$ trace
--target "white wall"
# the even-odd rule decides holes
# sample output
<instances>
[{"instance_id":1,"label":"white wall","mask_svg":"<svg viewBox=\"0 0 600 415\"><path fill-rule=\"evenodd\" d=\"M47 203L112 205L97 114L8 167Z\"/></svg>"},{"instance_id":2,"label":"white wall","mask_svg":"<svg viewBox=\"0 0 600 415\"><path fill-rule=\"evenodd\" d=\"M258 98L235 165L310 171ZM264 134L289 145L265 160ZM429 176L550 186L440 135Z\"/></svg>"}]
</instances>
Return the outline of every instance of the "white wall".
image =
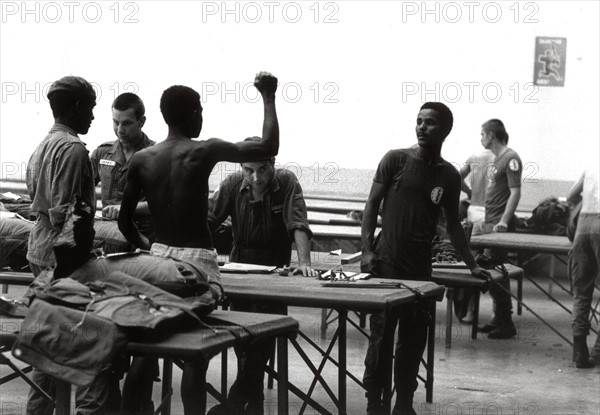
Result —
<instances>
[{"instance_id":1,"label":"white wall","mask_svg":"<svg viewBox=\"0 0 600 415\"><path fill-rule=\"evenodd\" d=\"M259 103L247 102L255 97L253 89L244 87L260 69L272 71L281 80L278 104L282 136L280 163L294 162L308 166L333 162L342 167L374 168L387 149L414 144L414 119L423 100L453 100L458 90L463 98L449 105L455 116L455 127L444 148L444 157L461 164L469 154L478 150L480 125L489 118L502 118L510 134L510 145L519 152L530 174L543 179L575 179L585 157L598 164L599 120L599 3L595 1L477 2L371 2L361 1L313 2L167 2L162 1L112 2L77 2L73 7L64 2L27 2L25 8L21 1L3 1L0 34L0 75L2 87L0 114L0 155L3 179L11 178L15 167L22 165L53 123L44 93L51 82L66 74L80 75L97 85L101 93L91 131L85 138L91 150L112 137L110 105L116 94L134 88L146 103L148 120L145 131L158 142L167 134L158 106L162 90L173 84L186 84L203 93L205 124L201 139L215 136L234 141L261 132L262 109ZM566 86L532 89L535 36L567 37ZM426 96L405 94L414 87L432 89ZM234 90L237 84L239 93L221 96L223 87ZM491 103L498 88L502 95L497 103ZM470 100L468 85L473 85L474 96ZM259 10L262 18L251 23ZM294 103L297 90L303 95ZM294 22L298 9L303 14ZM462 17L451 23L459 11ZM218 87L214 96L207 93ZM225 8L234 12L223 15Z\"/></svg>"}]
</instances>

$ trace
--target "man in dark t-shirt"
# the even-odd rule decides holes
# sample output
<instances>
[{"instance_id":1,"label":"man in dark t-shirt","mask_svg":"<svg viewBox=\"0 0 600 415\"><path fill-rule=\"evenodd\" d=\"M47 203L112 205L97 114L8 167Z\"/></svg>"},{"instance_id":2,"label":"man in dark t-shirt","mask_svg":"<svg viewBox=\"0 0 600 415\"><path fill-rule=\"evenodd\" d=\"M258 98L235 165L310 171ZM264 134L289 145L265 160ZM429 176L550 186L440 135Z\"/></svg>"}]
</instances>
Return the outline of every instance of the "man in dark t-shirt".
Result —
<instances>
[{"instance_id":1,"label":"man in dark t-shirt","mask_svg":"<svg viewBox=\"0 0 600 415\"><path fill-rule=\"evenodd\" d=\"M515 231L516 221L514 213L520 200L521 190L522 164L520 157L515 151L507 147L509 136L502 121L494 118L482 124L481 135L481 142L484 148L491 150L495 157L493 164L488 170L487 175L489 182L485 199L485 219L474 224L473 235L497 232ZM478 330L487 334L490 339L508 339L513 337L518 333L512 320L512 303L510 293L510 281L507 277L504 281L490 286L490 293L494 302L494 315L491 321ZM488 250L488 254L494 262L504 262L505 252L499 250Z\"/></svg>"},{"instance_id":2,"label":"man in dark t-shirt","mask_svg":"<svg viewBox=\"0 0 600 415\"><path fill-rule=\"evenodd\" d=\"M362 225L362 270L383 278L418 280L431 280L431 253L438 217L443 209L447 219L447 230L452 242L474 276L485 279L489 278L489 273L476 265L458 218L458 211L461 180L459 172L440 156L442 144L452 128L453 120L452 113L444 104L427 102L421 107L416 124L417 146L406 149L389 151L382 159L375 175L369 197L365 207ZM403 308L399 315L398 326L398 341L394 355L394 374L397 399L392 414L415 414L412 406L421 356L425 348L428 322L431 318L426 304L417 302ZM396 321L389 320L383 312L371 314L370 325L371 333L365 363L364 383L368 400L367 415L389 413L382 403L383 381L387 362L382 357L388 354L393 345ZM374 247L374 234L379 206L383 199L381 239Z\"/></svg>"}]
</instances>

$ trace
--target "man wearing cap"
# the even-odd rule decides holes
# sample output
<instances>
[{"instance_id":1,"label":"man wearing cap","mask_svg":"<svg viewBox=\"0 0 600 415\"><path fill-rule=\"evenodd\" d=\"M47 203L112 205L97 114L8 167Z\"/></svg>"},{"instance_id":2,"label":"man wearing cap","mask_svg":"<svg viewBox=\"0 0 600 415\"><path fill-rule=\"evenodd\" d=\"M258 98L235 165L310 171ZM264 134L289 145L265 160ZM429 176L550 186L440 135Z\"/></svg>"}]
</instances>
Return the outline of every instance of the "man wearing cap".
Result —
<instances>
[{"instance_id":1,"label":"man wearing cap","mask_svg":"<svg viewBox=\"0 0 600 415\"><path fill-rule=\"evenodd\" d=\"M56 264L53 247L63 226L69 205L74 201L76 195L93 209L95 205L95 192L93 171L85 143L79 138L79 134L86 135L94 118L93 109L96 104L96 95L90 83L81 77L67 76L53 83L48 92L48 96L54 119L54 124L47 135L37 147L29 160L26 177L28 190L32 200L31 212L38 218L29 236L27 257L32 271L36 278L45 268L54 268ZM110 394L109 382L110 370L105 370L90 386L77 388L76 401L76 415L105 413L106 406L114 400ZM27 414L52 414L54 405L32 387L27 404ZM53 378L34 368L33 380L52 396L55 391L55 382Z\"/></svg>"},{"instance_id":2,"label":"man wearing cap","mask_svg":"<svg viewBox=\"0 0 600 415\"><path fill-rule=\"evenodd\" d=\"M96 239L105 240L104 249L105 253L127 250L130 246L120 232L116 221L120 210L120 205L125 187L131 156L136 152L155 144L142 130L146 120L145 113L145 107L141 99L134 93L123 93L114 100L112 107L113 130L118 139L101 144L92 154L91 158L94 175L95 184L101 183L102 216L105 220L95 222ZM146 202L140 202L136 209L136 222L141 232L152 240L152 226L148 208Z\"/></svg>"},{"instance_id":3,"label":"man wearing cap","mask_svg":"<svg viewBox=\"0 0 600 415\"><path fill-rule=\"evenodd\" d=\"M241 163L241 170L230 175L222 181L209 200L208 222L212 233L228 216L232 216L233 244L230 256L230 261L281 267L290 265L292 242L296 243L299 265L292 273L313 277L317 276L317 271L311 268L310 255L310 240L312 233L308 225L306 206L300 185L294 173L285 169L274 169L275 157ZM228 399L224 404L213 407L207 414L227 414L232 413L263 414L263 387L264 369L273 351L274 339L265 339L244 350L235 349L239 360L239 369L237 377L229 392ZM285 314L286 310L285 305L269 302L235 301L232 305L232 310L279 314ZM258 141L255 136L245 141Z\"/></svg>"}]
</instances>

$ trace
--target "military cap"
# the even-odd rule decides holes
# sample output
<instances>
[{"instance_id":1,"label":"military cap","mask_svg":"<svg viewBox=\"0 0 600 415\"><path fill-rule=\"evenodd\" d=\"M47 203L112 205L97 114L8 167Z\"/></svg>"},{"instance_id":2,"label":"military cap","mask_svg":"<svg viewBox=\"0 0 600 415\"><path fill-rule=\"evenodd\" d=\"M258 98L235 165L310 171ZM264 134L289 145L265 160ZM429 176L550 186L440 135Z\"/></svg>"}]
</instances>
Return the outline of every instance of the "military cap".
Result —
<instances>
[{"instance_id":1,"label":"military cap","mask_svg":"<svg viewBox=\"0 0 600 415\"><path fill-rule=\"evenodd\" d=\"M68 92L80 97L84 97L96 100L96 94L91 84L83 78L75 76L66 76L58 80L53 83L48 91L48 99L53 94L57 92Z\"/></svg>"}]
</instances>

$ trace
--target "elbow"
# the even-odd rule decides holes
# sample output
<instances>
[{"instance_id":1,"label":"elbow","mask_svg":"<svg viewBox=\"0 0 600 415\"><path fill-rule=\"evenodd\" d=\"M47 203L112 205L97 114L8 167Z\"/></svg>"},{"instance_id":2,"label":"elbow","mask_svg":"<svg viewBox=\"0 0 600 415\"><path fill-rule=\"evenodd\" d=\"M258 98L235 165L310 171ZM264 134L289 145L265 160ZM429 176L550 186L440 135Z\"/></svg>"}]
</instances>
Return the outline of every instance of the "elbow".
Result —
<instances>
[{"instance_id":1,"label":"elbow","mask_svg":"<svg viewBox=\"0 0 600 415\"><path fill-rule=\"evenodd\" d=\"M272 157L274 157L278 155L279 147L279 137L277 136L270 140L269 152L269 156Z\"/></svg>"}]
</instances>

